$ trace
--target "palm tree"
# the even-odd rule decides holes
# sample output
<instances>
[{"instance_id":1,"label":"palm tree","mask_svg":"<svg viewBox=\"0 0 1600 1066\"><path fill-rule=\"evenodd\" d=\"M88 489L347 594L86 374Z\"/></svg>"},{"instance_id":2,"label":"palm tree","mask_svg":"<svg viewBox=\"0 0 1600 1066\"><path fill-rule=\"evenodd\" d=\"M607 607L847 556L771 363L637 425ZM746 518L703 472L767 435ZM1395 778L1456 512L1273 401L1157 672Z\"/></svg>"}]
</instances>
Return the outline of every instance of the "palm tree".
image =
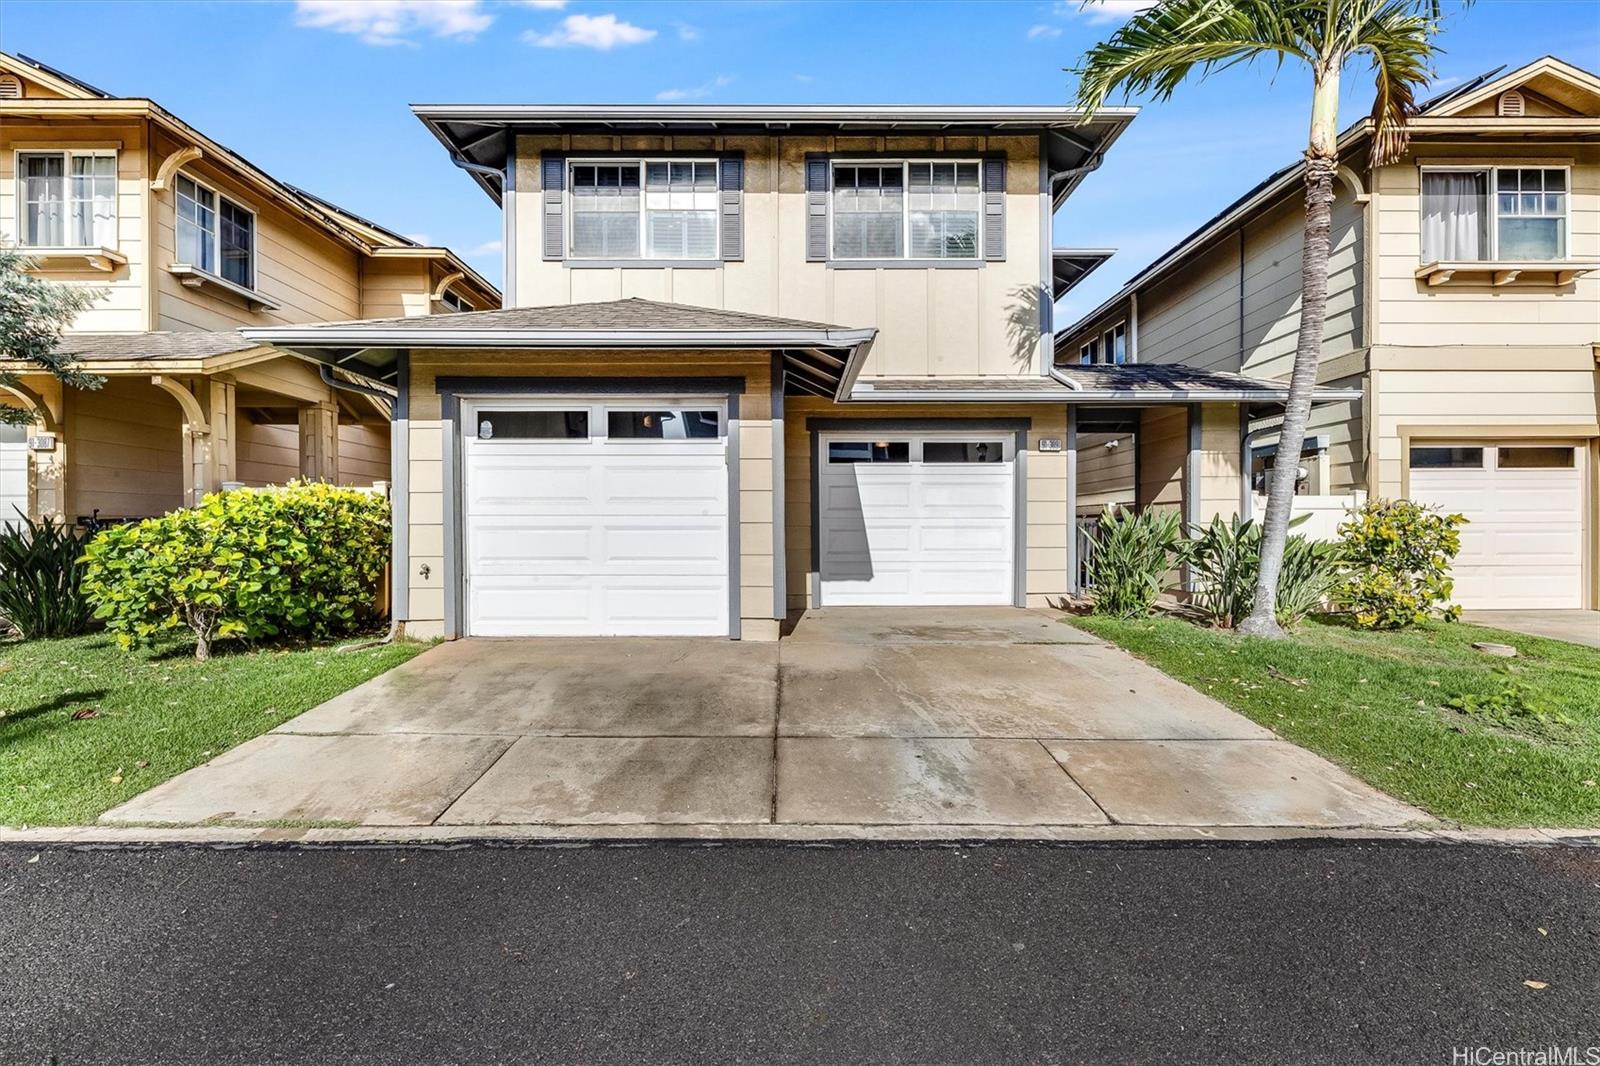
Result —
<instances>
[{"instance_id":1,"label":"palm tree","mask_svg":"<svg viewBox=\"0 0 1600 1066\"><path fill-rule=\"evenodd\" d=\"M1376 96L1372 111L1371 165L1380 166L1396 160L1406 147L1410 119L1417 113L1416 91L1430 81L1429 61L1441 17L1441 0L1165 0L1133 16L1106 41L1087 51L1079 71L1078 103L1088 119L1117 88L1167 101L1192 72L1204 75L1264 57L1280 65L1296 59L1310 68L1313 80L1309 144L1306 150L1301 312L1296 352L1277 452L1285 460L1275 464L1270 479L1253 612L1237 627L1242 633L1271 637L1284 635L1275 618L1276 588L1289 526L1296 478L1324 336L1333 185L1338 167L1338 103L1344 65L1362 55L1370 59L1375 75Z\"/></svg>"}]
</instances>

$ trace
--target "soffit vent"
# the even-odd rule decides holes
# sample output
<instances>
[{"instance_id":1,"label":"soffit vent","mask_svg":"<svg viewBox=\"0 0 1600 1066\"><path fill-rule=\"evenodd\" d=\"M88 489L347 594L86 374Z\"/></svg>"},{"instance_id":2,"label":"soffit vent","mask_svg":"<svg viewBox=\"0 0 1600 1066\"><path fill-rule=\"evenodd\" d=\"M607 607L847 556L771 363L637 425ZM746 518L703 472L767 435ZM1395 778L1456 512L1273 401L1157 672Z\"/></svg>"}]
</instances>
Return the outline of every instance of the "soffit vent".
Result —
<instances>
[{"instance_id":1,"label":"soffit vent","mask_svg":"<svg viewBox=\"0 0 1600 1066\"><path fill-rule=\"evenodd\" d=\"M1498 98L1497 107L1497 114L1502 117L1523 117L1525 113L1525 101L1523 95L1514 89L1504 93Z\"/></svg>"},{"instance_id":2,"label":"soffit vent","mask_svg":"<svg viewBox=\"0 0 1600 1066\"><path fill-rule=\"evenodd\" d=\"M23 95L23 88L21 80L16 75L5 74L0 76L0 99L21 99Z\"/></svg>"}]
</instances>

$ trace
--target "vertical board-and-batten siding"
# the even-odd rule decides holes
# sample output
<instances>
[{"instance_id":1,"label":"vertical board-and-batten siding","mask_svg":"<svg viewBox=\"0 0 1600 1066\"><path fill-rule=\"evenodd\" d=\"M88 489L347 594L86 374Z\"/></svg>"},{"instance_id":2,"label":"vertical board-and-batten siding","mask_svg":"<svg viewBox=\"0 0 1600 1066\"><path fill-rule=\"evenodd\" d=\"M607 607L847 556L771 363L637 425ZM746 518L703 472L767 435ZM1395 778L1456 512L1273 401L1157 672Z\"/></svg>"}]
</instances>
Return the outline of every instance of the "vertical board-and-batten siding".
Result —
<instances>
[{"instance_id":1,"label":"vertical board-and-batten siding","mask_svg":"<svg viewBox=\"0 0 1600 1066\"><path fill-rule=\"evenodd\" d=\"M546 211L518 211L514 256L516 292L507 294L511 305L526 306L602 301L633 297L767 314L850 327L878 326L880 331L863 376L1034 376L1038 375L1040 204L1038 138L1031 136L956 137L680 136L523 135L516 139L518 202L544 204ZM743 155L743 259L704 267L589 267L567 265L544 222L551 215L561 219L558 203L543 188L543 176L556 157L628 151ZM815 232L807 223L818 197L807 194L807 159L822 156L881 155L1005 156L1004 260L977 259L954 267L837 269L814 259Z\"/></svg>"},{"instance_id":2,"label":"vertical board-and-batten siding","mask_svg":"<svg viewBox=\"0 0 1600 1066\"><path fill-rule=\"evenodd\" d=\"M539 377L640 378L642 384L656 377L744 377L746 386L739 398L738 499L729 501L731 522L737 523L739 542L739 607L741 636L748 640L776 640L778 624L773 615L773 511L774 491L770 355L761 352L738 357L714 353L610 353L602 362L583 352L412 352L410 368L409 491L409 631L422 636L443 634L445 614L445 548L444 413L437 383L439 377L527 377L531 394L539 393Z\"/></svg>"}]
</instances>

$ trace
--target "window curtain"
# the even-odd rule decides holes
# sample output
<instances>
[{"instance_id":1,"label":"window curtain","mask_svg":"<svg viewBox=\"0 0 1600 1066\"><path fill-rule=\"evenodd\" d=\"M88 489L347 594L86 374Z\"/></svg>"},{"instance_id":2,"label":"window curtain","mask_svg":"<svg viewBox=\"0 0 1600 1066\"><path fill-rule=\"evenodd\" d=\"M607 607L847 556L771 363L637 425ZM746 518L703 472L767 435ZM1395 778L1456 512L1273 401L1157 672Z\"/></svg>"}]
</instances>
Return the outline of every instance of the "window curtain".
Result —
<instances>
[{"instance_id":1,"label":"window curtain","mask_svg":"<svg viewBox=\"0 0 1600 1066\"><path fill-rule=\"evenodd\" d=\"M1423 174L1422 183L1422 259L1423 263L1474 261L1488 259L1488 180L1485 172L1440 172Z\"/></svg>"}]
</instances>

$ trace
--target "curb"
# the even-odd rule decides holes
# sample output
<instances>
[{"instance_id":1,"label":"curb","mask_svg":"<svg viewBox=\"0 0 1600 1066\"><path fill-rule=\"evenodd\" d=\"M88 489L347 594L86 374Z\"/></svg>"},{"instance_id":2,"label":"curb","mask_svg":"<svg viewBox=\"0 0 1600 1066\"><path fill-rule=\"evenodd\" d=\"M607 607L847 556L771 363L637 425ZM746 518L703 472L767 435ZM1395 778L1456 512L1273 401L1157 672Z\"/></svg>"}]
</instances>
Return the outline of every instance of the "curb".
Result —
<instances>
[{"instance_id":1,"label":"curb","mask_svg":"<svg viewBox=\"0 0 1600 1066\"><path fill-rule=\"evenodd\" d=\"M819 846L869 844L950 845L997 843L1079 845L1238 844L1288 842L1401 843L1520 847L1600 847L1600 829L1525 829L1217 826L1213 827L1128 825L1088 826L630 824L626 825L526 825L303 827L228 825L184 826L101 826L0 828L0 846L107 846L190 845L243 846L266 844L420 846L498 844L569 847L682 843L717 844L771 843Z\"/></svg>"}]
</instances>

